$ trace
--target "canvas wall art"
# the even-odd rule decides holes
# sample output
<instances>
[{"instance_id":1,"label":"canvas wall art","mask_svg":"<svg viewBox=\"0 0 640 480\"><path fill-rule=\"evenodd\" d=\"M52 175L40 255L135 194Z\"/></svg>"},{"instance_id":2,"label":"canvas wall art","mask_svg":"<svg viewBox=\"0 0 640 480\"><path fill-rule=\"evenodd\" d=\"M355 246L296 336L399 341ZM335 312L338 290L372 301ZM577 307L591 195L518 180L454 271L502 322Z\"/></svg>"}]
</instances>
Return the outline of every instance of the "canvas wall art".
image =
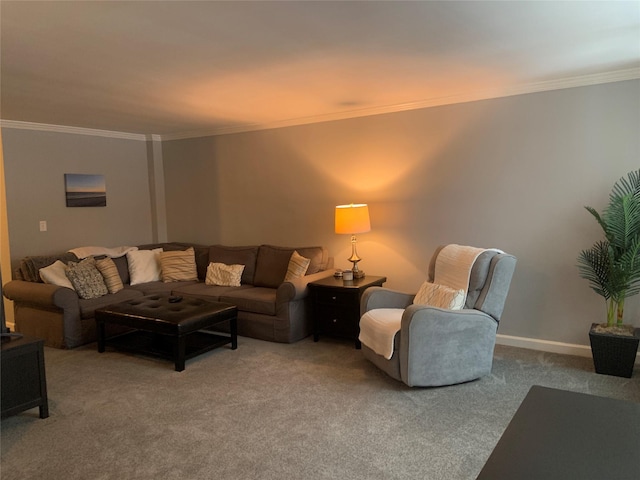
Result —
<instances>
[{"instance_id":1,"label":"canvas wall art","mask_svg":"<svg viewBox=\"0 0 640 480\"><path fill-rule=\"evenodd\" d=\"M65 174L66 202L66 207L101 207L106 206L106 187L104 175L82 174Z\"/></svg>"}]
</instances>

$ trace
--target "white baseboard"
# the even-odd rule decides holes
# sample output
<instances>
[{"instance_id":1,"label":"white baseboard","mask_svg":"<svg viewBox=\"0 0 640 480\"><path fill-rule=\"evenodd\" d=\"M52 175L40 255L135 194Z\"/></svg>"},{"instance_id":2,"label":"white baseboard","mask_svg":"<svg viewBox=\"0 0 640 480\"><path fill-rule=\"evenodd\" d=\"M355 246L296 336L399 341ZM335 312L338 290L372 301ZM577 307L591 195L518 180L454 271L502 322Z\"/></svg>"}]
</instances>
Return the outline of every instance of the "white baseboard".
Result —
<instances>
[{"instance_id":1,"label":"white baseboard","mask_svg":"<svg viewBox=\"0 0 640 480\"><path fill-rule=\"evenodd\" d=\"M517 347L547 352L586 357L591 357L591 348L587 345L582 345L537 339L497 334L496 343L500 345ZM636 356L636 364L640 364L640 351Z\"/></svg>"}]
</instances>

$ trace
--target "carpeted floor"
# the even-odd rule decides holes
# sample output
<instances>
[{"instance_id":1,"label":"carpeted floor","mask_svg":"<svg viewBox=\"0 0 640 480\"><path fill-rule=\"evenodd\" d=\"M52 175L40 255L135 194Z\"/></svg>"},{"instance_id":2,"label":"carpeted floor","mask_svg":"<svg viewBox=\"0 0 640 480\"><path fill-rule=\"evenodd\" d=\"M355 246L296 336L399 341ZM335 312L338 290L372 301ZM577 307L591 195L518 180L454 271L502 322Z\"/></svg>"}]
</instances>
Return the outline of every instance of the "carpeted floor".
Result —
<instances>
[{"instance_id":1,"label":"carpeted floor","mask_svg":"<svg viewBox=\"0 0 640 480\"><path fill-rule=\"evenodd\" d=\"M171 362L108 350L98 355L95 344L69 351L45 349L50 418L38 419L37 408L2 421L0 477L4 480L33 479L332 479L444 479L475 479L529 389L533 384L640 402L640 371L631 380L594 374L591 359L497 346L492 375L471 383L441 388L409 388L386 376L363 358L350 342L328 339L315 343L309 338L289 346L240 337L238 350L219 349L187 362L185 372L175 372Z\"/></svg>"}]
</instances>

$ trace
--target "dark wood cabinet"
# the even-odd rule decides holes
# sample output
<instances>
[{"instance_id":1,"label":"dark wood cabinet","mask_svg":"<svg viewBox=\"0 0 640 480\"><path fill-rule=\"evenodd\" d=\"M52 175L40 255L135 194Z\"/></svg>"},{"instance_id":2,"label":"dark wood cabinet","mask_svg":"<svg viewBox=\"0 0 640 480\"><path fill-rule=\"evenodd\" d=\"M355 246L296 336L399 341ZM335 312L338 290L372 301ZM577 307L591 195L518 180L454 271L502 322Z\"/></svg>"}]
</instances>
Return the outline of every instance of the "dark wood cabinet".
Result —
<instances>
[{"instance_id":1,"label":"dark wood cabinet","mask_svg":"<svg viewBox=\"0 0 640 480\"><path fill-rule=\"evenodd\" d=\"M38 406L40 419L49 417L44 360L44 341L36 338L7 336L2 339L0 360L1 388L1 417L4 418Z\"/></svg>"},{"instance_id":2,"label":"dark wood cabinet","mask_svg":"<svg viewBox=\"0 0 640 480\"><path fill-rule=\"evenodd\" d=\"M386 277L376 276L369 276L345 282L342 278L329 277L309 284L311 291L313 306L314 332L314 341L318 341L321 334L352 339L355 343L356 349L361 347L359 339L360 301L363 292L368 288L374 286L382 286L386 281Z\"/></svg>"}]
</instances>

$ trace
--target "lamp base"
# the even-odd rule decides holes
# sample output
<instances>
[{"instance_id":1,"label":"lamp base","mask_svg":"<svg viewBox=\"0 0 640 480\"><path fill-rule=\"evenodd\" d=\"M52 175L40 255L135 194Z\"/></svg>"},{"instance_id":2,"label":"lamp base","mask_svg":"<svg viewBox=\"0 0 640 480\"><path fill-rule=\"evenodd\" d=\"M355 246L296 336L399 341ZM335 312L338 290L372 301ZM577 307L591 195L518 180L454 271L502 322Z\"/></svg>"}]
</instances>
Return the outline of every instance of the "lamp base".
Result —
<instances>
[{"instance_id":1,"label":"lamp base","mask_svg":"<svg viewBox=\"0 0 640 480\"><path fill-rule=\"evenodd\" d=\"M353 278L356 279L364 278L365 276L365 272L360 270L356 270L358 271L353 271Z\"/></svg>"}]
</instances>

